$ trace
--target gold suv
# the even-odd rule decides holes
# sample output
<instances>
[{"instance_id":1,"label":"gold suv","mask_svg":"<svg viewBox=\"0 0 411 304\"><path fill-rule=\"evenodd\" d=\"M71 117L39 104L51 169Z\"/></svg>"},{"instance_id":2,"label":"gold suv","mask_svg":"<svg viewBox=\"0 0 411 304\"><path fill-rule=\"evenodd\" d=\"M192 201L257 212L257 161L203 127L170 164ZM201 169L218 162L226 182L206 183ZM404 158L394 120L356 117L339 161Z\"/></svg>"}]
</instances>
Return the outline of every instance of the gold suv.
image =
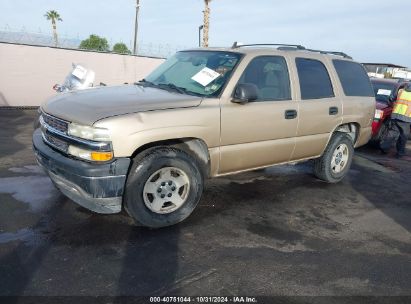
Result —
<instances>
[{"instance_id":1,"label":"gold suv","mask_svg":"<svg viewBox=\"0 0 411 304\"><path fill-rule=\"evenodd\" d=\"M277 165L314 159L314 173L319 178L332 184L339 181L348 173L355 148L368 142L371 134L371 125L375 109L375 97L365 69L344 53L310 50L298 45L235 45L231 48L196 49L179 52L165 62L144 79L132 85L94 88L56 95L40 107L40 127L33 134L33 144L38 161L62 193L86 208L99 213L118 213L123 207L141 226L160 227L176 224L189 216L201 198L205 179Z\"/></svg>"}]
</instances>

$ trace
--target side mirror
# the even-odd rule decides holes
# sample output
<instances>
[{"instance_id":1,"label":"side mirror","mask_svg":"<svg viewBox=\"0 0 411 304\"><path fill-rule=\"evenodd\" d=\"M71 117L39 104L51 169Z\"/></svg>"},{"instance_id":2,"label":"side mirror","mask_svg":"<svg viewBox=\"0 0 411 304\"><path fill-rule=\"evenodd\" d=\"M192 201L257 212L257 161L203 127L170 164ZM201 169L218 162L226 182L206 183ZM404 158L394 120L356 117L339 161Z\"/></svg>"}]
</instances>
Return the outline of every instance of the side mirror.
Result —
<instances>
[{"instance_id":1,"label":"side mirror","mask_svg":"<svg viewBox=\"0 0 411 304\"><path fill-rule=\"evenodd\" d=\"M243 104L254 101L258 99L258 89L256 85L248 83L244 83L242 84L238 84L235 91L232 101L232 102L237 103Z\"/></svg>"}]
</instances>

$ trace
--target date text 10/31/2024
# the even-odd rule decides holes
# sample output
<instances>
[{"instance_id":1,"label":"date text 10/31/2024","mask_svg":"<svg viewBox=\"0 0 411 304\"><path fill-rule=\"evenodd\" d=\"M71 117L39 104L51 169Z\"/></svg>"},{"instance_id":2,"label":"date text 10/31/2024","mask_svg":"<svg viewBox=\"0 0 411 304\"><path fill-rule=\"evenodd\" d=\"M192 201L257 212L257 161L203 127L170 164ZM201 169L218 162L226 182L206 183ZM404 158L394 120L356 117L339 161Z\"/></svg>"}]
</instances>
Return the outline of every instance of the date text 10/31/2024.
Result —
<instances>
[{"instance_id":1,"label":"date text 10/31/2024","mask_svg":"<svg viewBox=\"0 0 411 304\"><path fill-rule=\"evenodd\" d=\"M259 303L255 297L244 297L240 296L228 297L205 297L200 296L196 297L150 297L150 303Z\"/></svg>"}]
</instances>

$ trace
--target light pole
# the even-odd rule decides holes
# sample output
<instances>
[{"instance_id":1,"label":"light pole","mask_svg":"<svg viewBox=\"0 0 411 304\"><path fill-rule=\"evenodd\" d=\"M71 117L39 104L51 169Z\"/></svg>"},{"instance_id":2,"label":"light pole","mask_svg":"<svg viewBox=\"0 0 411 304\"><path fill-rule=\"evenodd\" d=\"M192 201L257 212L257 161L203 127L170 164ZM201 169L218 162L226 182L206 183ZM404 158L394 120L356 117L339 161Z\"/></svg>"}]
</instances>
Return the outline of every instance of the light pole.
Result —
<instances>
[{"instance_id":1,"label":"light pole","mask_svg":"<svg viewBox=\"0 0 411 304\"><path fill-rule=\"evenodd\" d=\"M202 24L200 27L199 25L198 38L198 42L200 48L201 46L201 31L202 31L204 27Z\"/></svg>"},{"instance_id":2,"label":"light pole","mask_svg":"<svg viewBox=\"0 0 411 304\"><path fill-rule=\"evenodd\" d=\"M134 41L133 54L136 55L137 55L137 43L138 25L138 19L140 4L140 0L136 0L136 6L135 23L134 37Z\"/></svg>"}]
</instances>

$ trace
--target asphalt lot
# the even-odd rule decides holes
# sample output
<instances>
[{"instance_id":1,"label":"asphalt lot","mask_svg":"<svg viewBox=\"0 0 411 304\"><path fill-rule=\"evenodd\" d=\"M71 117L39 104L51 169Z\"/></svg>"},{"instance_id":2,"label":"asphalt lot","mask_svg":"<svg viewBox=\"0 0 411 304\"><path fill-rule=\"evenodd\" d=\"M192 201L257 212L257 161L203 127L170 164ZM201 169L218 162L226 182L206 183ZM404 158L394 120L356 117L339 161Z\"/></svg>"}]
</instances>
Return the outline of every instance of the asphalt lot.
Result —
<instances>
[{"instance_id":1,"label":"asphalt lot","mask_svg":"<svg viewBox=\"0 0 411 304\"><path fill-rule=\"evenodd\" d=\"M310 163L272 168L209 181L199 206L189 219L177 226L158 230L135 227L125 214L104 216L91 213L61 195L35 163L31 147L32 123L35 111L0 110L0 295L184 295L375 295L411 295L411 158L397 160L391 155L383 156L370 147L360 148L349 175L342 183L334 185L325 184L312 176Z\"/></svg>"}]
</instances>

